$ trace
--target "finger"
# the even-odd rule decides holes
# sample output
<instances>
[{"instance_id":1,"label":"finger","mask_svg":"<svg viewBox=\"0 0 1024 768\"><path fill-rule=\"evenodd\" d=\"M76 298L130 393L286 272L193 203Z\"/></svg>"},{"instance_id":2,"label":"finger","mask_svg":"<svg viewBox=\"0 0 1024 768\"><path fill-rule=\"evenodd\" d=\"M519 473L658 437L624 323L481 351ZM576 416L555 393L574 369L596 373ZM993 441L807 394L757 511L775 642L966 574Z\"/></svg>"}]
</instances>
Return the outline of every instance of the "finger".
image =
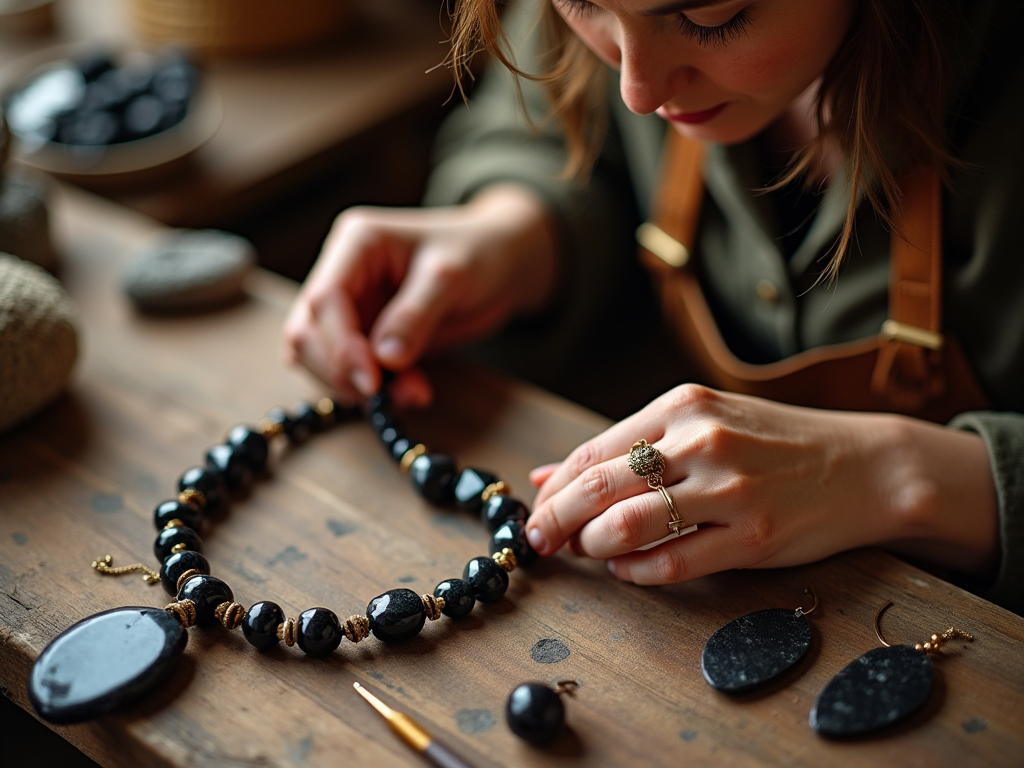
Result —
<instances>
[{"instance_id":1,"label":"finger","mask_svg":"<svg viewBox=\"0 0 1024 768\"><path fill-rule=\"evenodd\" d=\"M575 553L598 559L607 559L628 553L674 534L668 523L673 520L668 505L660 493L655 490L630 497L615 504L583 526L578 535L579 541ZM684 482L665 489L676 505L678 515L689 526L705 522L696 509L687 509L681 503Z\"/></svg>"},{"instance_id":2,"label":"finger","mask_svg":"<svg viewBox=\"0 0 1024 768\"><path fill-rule=\"evenodd\" d=\"M416 408L420 409L429 407L433 399L433 390L429 380L424 372L418 368L411 368L398 373L389 390L392 400L398 408Z\"/></svg>"},{"instance_id":3,"label":"finger","mask_svg":"<svg viewBox=\"0 0 1024 768\"><path fill-rule=\"evenodd\" d=\"M617 578L640 585L654 585L686 582L711 573L748 566L743 548L737 546L731 528L712 526L675 538L649 550L638 551L616 557L608 561L608 568Z\"/></svg>"},{"instance_id":4,"label":"finger","mask_svg":"<svg viewBox=\"0 0 1024 768\"><path fill-rule=\"evenodd\" d=\"M528 477L529 481L534 487L539 488L546 482L559 466L559 463L552 463L535 468L530 471Z\"/></svg>"}]
</instances>

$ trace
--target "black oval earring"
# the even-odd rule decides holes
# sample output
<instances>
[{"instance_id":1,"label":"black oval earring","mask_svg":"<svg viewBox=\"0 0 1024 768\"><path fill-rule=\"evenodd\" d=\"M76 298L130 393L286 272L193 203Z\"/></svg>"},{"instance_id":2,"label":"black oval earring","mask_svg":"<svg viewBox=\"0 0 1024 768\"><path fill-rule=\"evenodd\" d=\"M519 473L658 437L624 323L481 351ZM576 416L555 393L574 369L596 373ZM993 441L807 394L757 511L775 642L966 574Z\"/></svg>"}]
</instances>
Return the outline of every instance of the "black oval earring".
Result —
<instances>
[{"instance_id":1,"label":"black oval earring","mask_svg":"<svg viewBox=\"0 0 1024 768\"><path fill-rule=\"evenodd\" d=\"M506 720L513 733L523 739L535 745L540 745L554 740L561 731L565 717L565 708L561 696L564 694L573 695L580 686L577 680L560 680L553 689L544 683L532 682L521 684L512 691L506 705Z\"/></svg>"},{"instance_id":2,"label":"black oval earring","mask_svg":"<svg viewBox=\"0 0 1024 768\"><path fill-rule=\"evenodd\" d=\"M803 592L813 597L814 603L810 609L768 609L754 612L737 618L715 631L707 641L701 656L702 670L706 681L715 689L728 693L742 693L775 679L798 663L808 651L811 638L810 625L806 617L817 608L818 600L813 587L809 585Z\"/></svg>"},{"instance_id":3,"label":"black oval earring","mask_svg":"<svg viewBox=\"0 0 1024 768\"><path fill-rule=\"evenodd\" d=\"M876 636L883 646L869 651L839 671L820 693L810 714L809 723L812 729L826 736L851 736L880 729L908 716L921 707L930 695L934 680L933 665L927 654L937 652L945 641L956 639L974 640L973 636L961 629L950 627L941 634L932 634L929 641L913 645L890 645L881 634L880 616L894 603L889 599L875 614L874 625Z\"/></svg>"}]
</instances>

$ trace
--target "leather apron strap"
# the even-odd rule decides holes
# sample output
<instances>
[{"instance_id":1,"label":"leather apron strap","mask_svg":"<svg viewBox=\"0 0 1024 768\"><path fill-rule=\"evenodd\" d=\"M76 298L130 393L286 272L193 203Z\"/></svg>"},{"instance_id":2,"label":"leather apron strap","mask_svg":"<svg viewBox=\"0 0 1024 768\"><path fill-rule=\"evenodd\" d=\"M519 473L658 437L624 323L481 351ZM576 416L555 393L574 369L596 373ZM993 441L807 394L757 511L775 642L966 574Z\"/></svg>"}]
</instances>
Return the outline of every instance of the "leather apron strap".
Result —
<instances>
[{"instance_id":1,"label":"leather apron strap","mask_svg":"<svg viewBox=\"0 0 1024 768\"><path fill-rule=\"evenodd\" d=\"M990 407L956 340L941 335L941 185L936 173L921 170L907 176L901 185L905 201L892 239L889 317L878 335L856 341L814 348L773 363L755 366L733 356L721 335L692 268L691 257L704 198L703 145L671 131L667 140L662 179L655 202L654 219L637 229L641 260L654 276L668 318L675 324L683 343L713 386L794 404L845 410L893 411L941 422L963 411Z\"/></svg>"}]
</instances>

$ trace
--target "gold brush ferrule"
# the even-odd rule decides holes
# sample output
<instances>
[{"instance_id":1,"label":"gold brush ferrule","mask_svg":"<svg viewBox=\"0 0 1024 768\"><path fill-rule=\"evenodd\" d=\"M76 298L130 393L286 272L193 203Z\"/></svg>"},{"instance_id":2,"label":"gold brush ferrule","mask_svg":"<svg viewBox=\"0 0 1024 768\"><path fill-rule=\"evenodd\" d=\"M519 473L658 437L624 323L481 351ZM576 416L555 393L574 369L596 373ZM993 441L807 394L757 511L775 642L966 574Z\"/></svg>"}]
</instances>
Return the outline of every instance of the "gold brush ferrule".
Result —
<instances>
[{"instance_id":1,"label":"gold brush ferrule","mask_svg":"<svg viewBox=\"0 0 1024 768\"><path fill-rule=\"evenodd\" d=\"M418 752L425 752L433 741L429 734L425 731L409 717L390 708L357 682L353 682L353 686L361 696L369 702L387 721L393 730L408 744Z\"/></svg>"}]
</instances>

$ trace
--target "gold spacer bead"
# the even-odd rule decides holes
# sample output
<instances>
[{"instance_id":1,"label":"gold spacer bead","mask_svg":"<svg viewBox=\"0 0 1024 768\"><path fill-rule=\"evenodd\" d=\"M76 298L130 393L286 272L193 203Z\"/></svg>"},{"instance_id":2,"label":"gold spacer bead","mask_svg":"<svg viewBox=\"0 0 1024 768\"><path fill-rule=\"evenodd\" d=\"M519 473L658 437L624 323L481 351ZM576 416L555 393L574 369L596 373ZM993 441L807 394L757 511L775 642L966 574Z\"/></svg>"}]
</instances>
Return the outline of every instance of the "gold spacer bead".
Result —
<instances>
[{"instance_id":1,"label":"gold spacer bead","mask_svg":"<svg viewBox=\"0 0 1024 768\"><path fill-rule=\"evenodd\" d=\"M180 592L185 583L195 576L202 575L201 571L193 568L187 570L180 575L176 583L176 589Z\"/></svg>"},{"instance_id":2,"label":"gold spacer bead","mask_svg":"<svg viewBox=\"0 0 1024 768\"><path fill-rule=\"evenodd\" d=\"M427 450L425 444L419 443L406 451L403 455L400 462L400 469L403 474L408 474L413 463L417 457L426 454Z\"/></svg>"},{"instance_id":3,"label":"gold spacer bead","mask_svg":"<svg viewBox=\"0 0 1024 768\"><path fill-rule=\"evenodd\" d=\"M507 572L513 572L518 564L514 551L506 547L499 552L492 554L492 559Z\"/></svg>"},{"instance_id":4,"label":"gold spacer bead","mask_svg":"<svg viewBox=\"0 0 1024 768\"><path fill-rule=\"evenodd\" d=\"M177 498L180 502L189 504L197 509L202 510L206 505L206 499L204 494L197 489L189 488L180 492Z\"/></svg>"},{"instance_id":5,"label":"gold spacer bead","mask_svg":"<svg viewBox=\"0 0 1024 768\"><path fill-rule=\"evenodd\" d=\"M186 628L193 626L196 621L196 607L193 601L187 599L182 601L175 601L165 606L164 610L172 615Z\"/></svg>"},{"instance_id":6,"label":"gold spacer bead","mask_svg":"<svg viewBox=\"0 0 1024 768\"><path fill-rule=\"evenodd\" d=\"M350 641L354 643L358 642L365 638L369 635L370 627L370 623L368 618L362 615L352 615L346 619L343 625L343 632Z\"/></svg>"},{"instance_id":7,"label":"gold spacer bead","mask_svg":"<svg viewBox=\"0 0 1024 768\"><path fill-rule=\"evenodd\" d=\"M244 607L234 602L226 601L215 607L214 615L217 619L226 629L231 630L235 629L239 627L243 619L245 611Z\"/></svg>"},{"instance_id":8,"label":"gold spacer bead","mask_svg":"<svg viewBox=\"0 0 1024 768\"><path fill-rule=\"evenodd\" d=\"M267 418L263 418L258 422L257 429L265 438L269 440L274 438L283 433L283 425L278 422L273 421Z\"/></svg>"},{"instance_id":9,"label":"gold spacer bead","mask_svg":"<svg viewBox=\"0 0 1024 768\"><path fill-rule=\"evenodd\" d=\"M424 594L420 596L423 607L427 617L432 621L438 620L442 614L442 611L446 604L444 598L437 597L431 594Z\"/></svg>"},{"instance_id":10,"label":"gold spacer bead","mask_svg":"<svg viewBox=\"0 0 1024 768\"><path fill-rule=\"evenodd\" d=\"M184 542L180 542L172 546L171 551L174 554L176 554L187 550L187 544Z\"/></svg>"},{"instance_id":11,"label":"gold spacer bead","mask_svg":"<svg viewBox=\"0 0 1024 768\"><path fill-rule=\"evenodd\" d=\"M180 519L174 518L167 522L162 530L166 530L171 528L184 527L184 523Z\"/></svg>"},{"instance_id":12,"label":"gold spacer bead","mask_svg":"<svg viewBox=\"0 0 1024 768\"><path fill-rule=\"evenodd\" d=\"M931 642L925 642L922 647L925 652L929 652L929 651L933 650L933 646Z\"/></svg>"},{"instance_id":13,"label":"gold spacer bead","mask_svg":"<svg viewBox=\"0 0 1024 768\"><path fill-rule=\"evenodd\" d=\"M930 637L931 643L932 641L933 646L937 646L941 644L942 638L937 634L933 633Z\"/></svg>"},{"instance_id":14,"label":"gold spacer bead","mask_svg":"<svg viewBox=\"0 0 1024 768\"><path fill-rule=\"evenodd\" d=\"M277 627L277 637L289 647L294 646L297 640L298 626L296 619L286 618L284 622Z\"/></svg>"},{"instance_id":15,"label":"gold spacer bead","mask_svg":"<svg viewBox=\"0 0 1024 768\"><path fill-rule=\"evenodd\" d=\"M511 487L503 481L500 480L488 485L481 493L481 499L484 503L488 502L490 498L496 495L507 495L511 493Z\"/></svg>"},{"instance_id":16,"label":"gold spacer bead","mask_svg":"<svg viewBox=\"0 0 1024 768\"><path fill-rule=\"evenodd\" d=\"M320 417L324 426L329 426L334 424L336 420L335 403L329 398L325 397L320 399L315 406L315 410Z\"/></svg>"},{"instance_id":17,"label":"gold spacer bead","mask_svg":"<svg viewBox=\"0 0 1024 768\"><path fill-rule=\"evenodd\" d=\"M922 644L919 643L914 645L914 650L920 652L924 652L924 647Z\"/></svg>"}]
</instances>

